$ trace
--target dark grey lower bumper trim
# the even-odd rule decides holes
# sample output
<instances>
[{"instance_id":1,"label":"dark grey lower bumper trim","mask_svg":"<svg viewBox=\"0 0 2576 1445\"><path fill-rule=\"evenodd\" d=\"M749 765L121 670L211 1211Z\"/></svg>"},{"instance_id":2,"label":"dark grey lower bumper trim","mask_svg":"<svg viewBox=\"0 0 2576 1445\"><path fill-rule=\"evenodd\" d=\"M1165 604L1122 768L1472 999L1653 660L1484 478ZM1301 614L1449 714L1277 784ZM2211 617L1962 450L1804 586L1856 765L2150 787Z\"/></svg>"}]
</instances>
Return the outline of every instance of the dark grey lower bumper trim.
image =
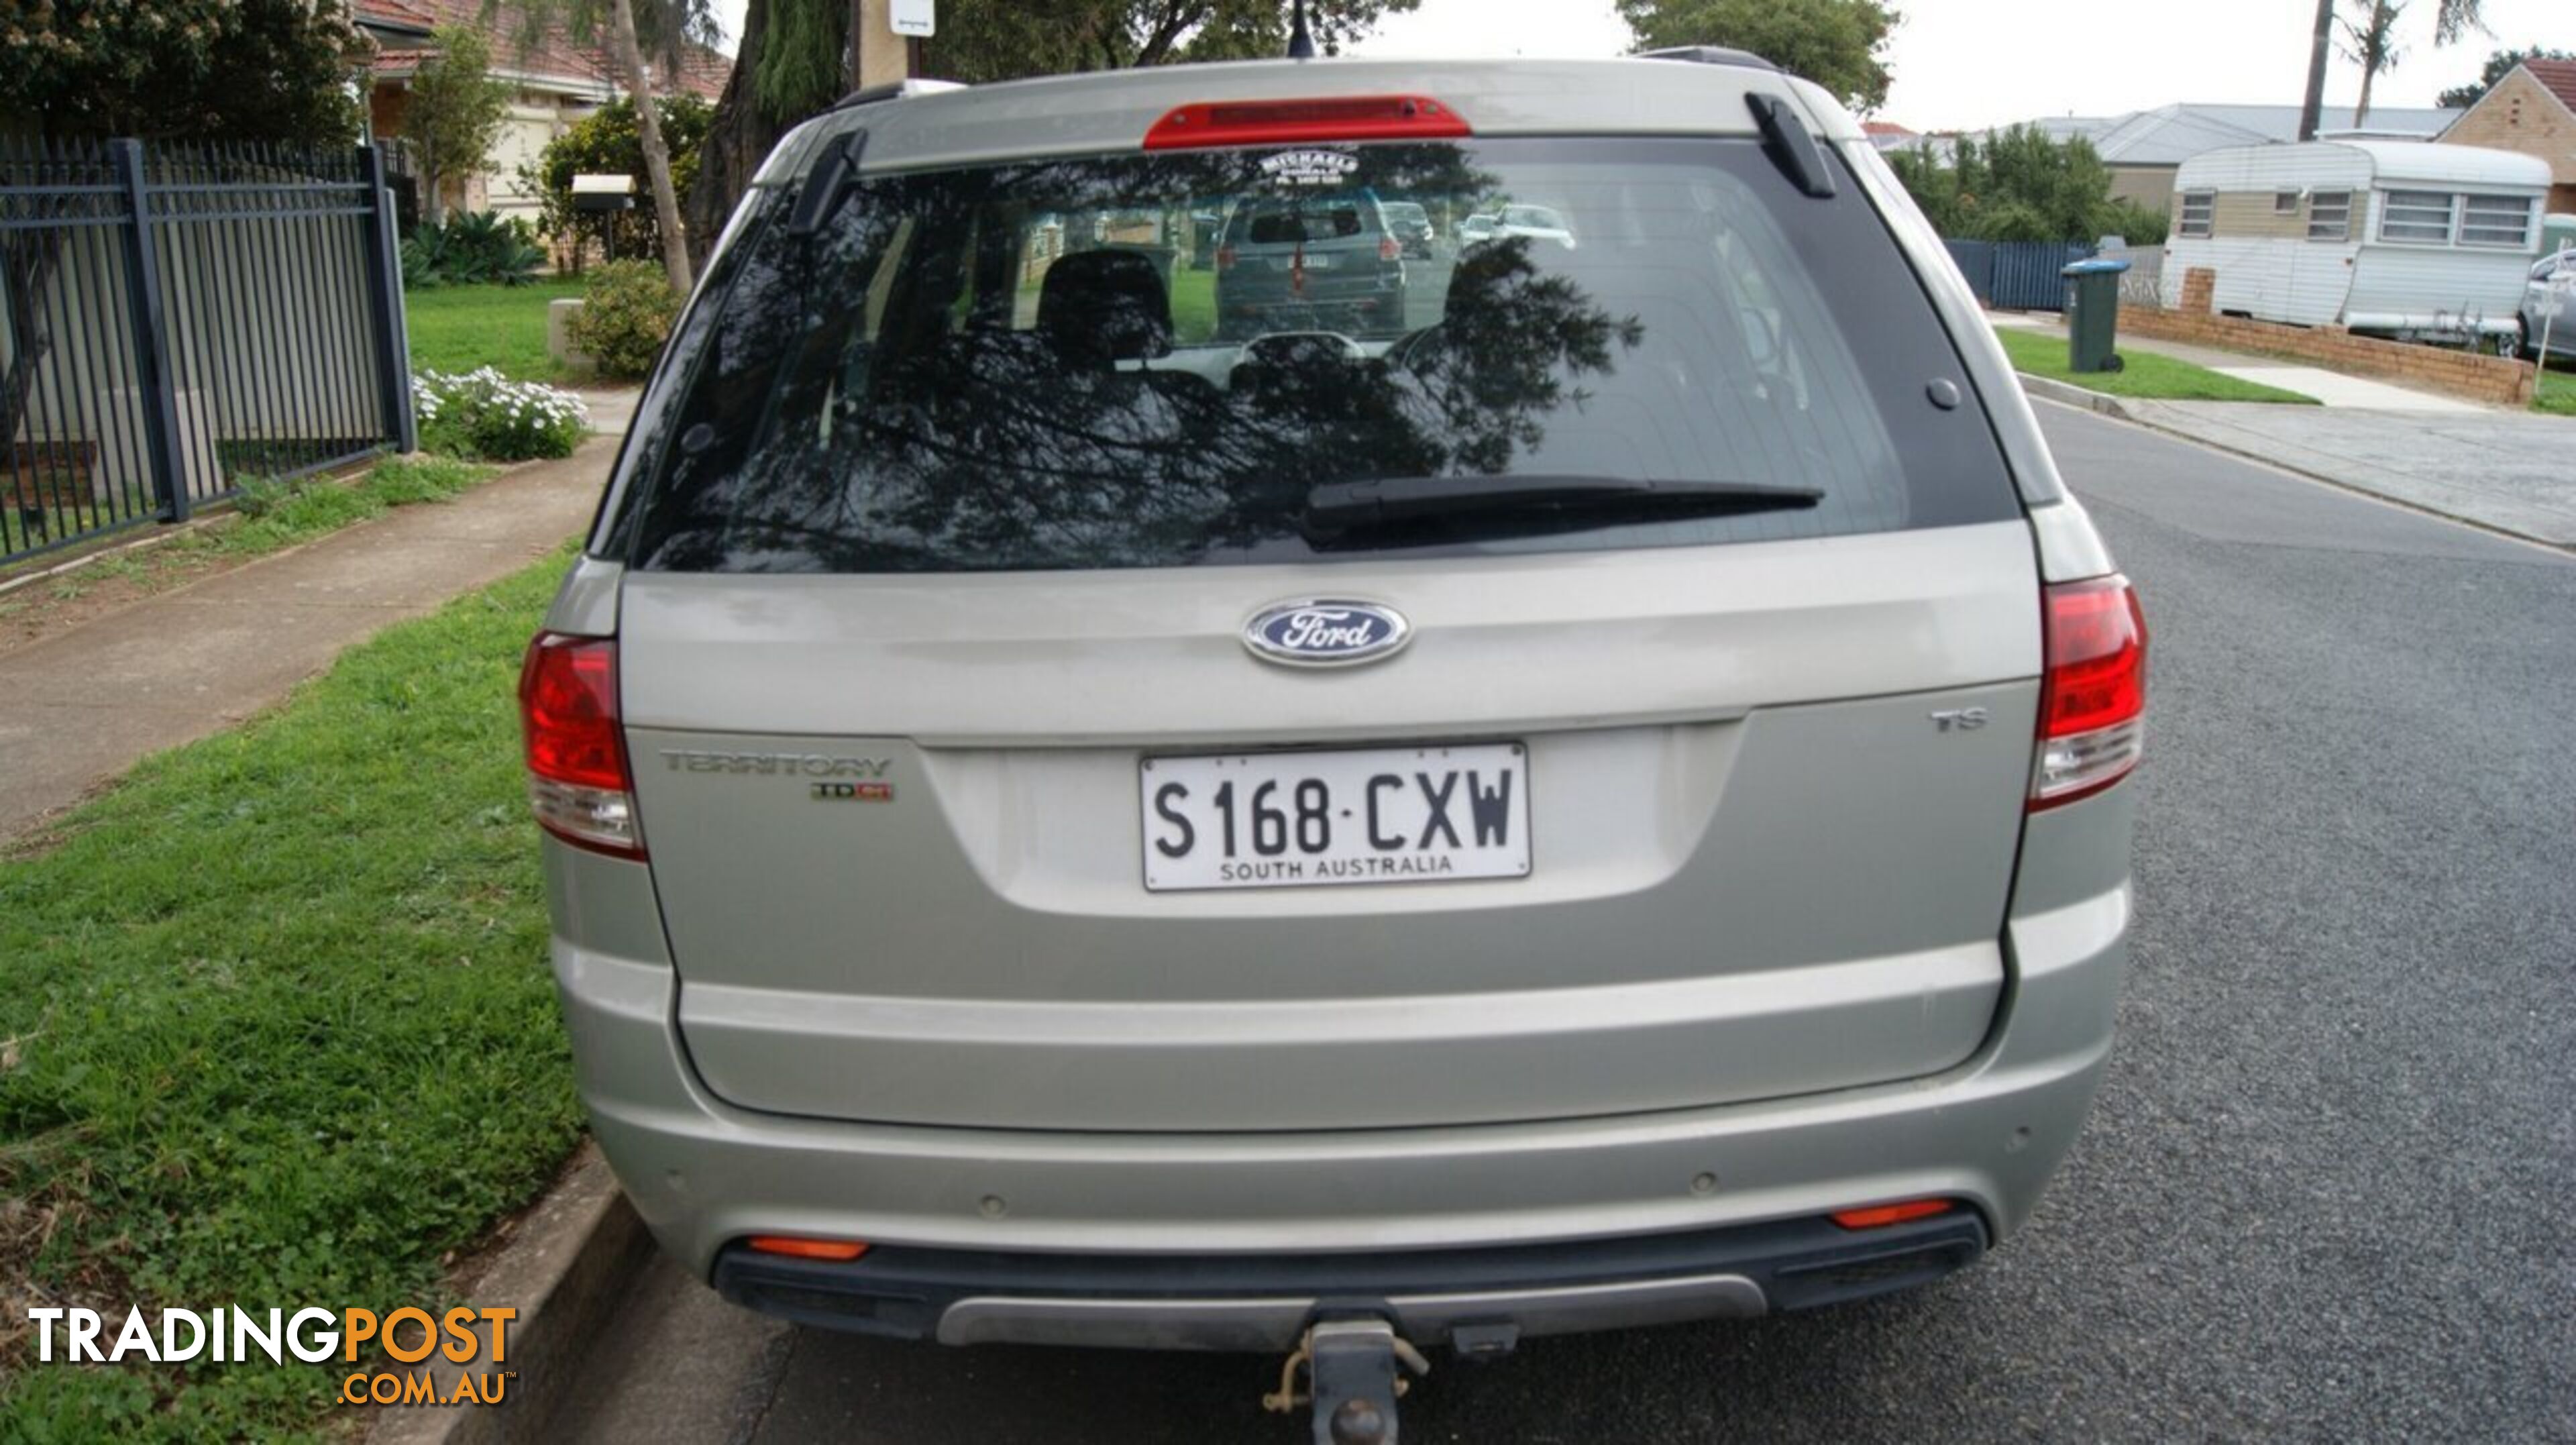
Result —
<instances>
[{"instance_id":1,"label":"dark grey lower bumper trim","mask_svg":"<svg viewBox=\"0 0 2576 1445\"><path fill-rule=\"evenodd\" d=\"M1315 1297L1208 1300L975 1296L951 1304L940 1318L935 1338L950 1345L1001 1343L1237 1351L1290 1350L1324 1303ZM1597 1285L1428 1295L1390 1295L1382 1302L1398 1333L1413 1340L1440 1341L1461 1325L1509 1323L1522 1337L1760 1315L1767 1309L1762 1289L1741 1275L1721 1274Z\"/></svg>"},{"instance_id":2,"label":"dark grey lower bumper trim","mask_svg":"<svg viewBox=\"0 0 2576 1445\"><path fill-rule=\"evenodd\" d=\"M1756 1315L1854 1299L1923 1283L1974 1262L1988 1245L1984 1221L1960 1207L1947 1214L1879 1229L1850 1232L1819 1217L1695 1232L1468 1249L1313 1255L1204 1256L1051 1254L881 1246L850 1262L828 1262L763 1255L736 1244L719 1253L712 1282L727 1298L756 1310L815 1325L955 1344L1016 1343L1260 1351L1285 1350L1319 1316L1378 1315L1420 1344L1435 1345L1469 1325L1511 1325L1524 1336Z\"/></svg>"}]
</instances>

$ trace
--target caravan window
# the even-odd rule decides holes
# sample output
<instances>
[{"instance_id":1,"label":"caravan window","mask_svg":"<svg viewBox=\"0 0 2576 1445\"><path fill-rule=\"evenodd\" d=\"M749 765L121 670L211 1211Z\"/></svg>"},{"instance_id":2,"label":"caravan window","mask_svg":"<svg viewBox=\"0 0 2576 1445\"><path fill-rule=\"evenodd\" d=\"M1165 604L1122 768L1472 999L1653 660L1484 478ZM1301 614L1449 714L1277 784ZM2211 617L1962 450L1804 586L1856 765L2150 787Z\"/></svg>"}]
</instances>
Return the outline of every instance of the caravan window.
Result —
<instances>
[{"instance_id":1,"label":"caravan window","mask_svg":"<svg viewBox=\"0 0 2576 1445\"><path fill-rule=\"evenodd\" d=\"M2471 194L2464 197L2464 207L2459 230L2459 242L2464 245L2493 246L2524 249L2529 247L2532 204L2527 197Z\"/></svg>"},{"instance_id":2,"label":"caravan window","mask_svg":"<svg viewBox=\"0 0 2576 1445\"><path fill-rule=\"evenodd\" d=\"M2391 191L2386 194L2378 238L2383 242L2448 244L2452 236L2452 211L2455 198L2446 192Z\"/></svg>"},{"instance_id":3,"label":"caravan window","mask_svg":"<svg viewBox=\"0 0 2576 1445\"><path fill-rule=\"evenodd\" d=\"M2312 194L2306 235L2311 240L2342 242L2348 239L2351 196L2350 191L2320 191Z\"/></svg>"},{"instance_id":4,"label":"caravan window","mask_svg":"<svg viewBox=\"0 0 2576 1445\"><path fill-rule=\"evenodd\" d=\"M2182 194L2178 230L2182 237L2209 237L2212 233L2215 193L2211 191L2187 191Z\"/></svg>"},{"instance_id":5,"label":"caravan window","mask_svg":"<svg viewBox=\"0 0 2576 1445\"><path fill-rule=\"evenodd\" d=\"M2275 191L2273 210L2276 215L2295 215L2299 209L2300 192L2295 190Z\"/></svg>"}]
</instances>

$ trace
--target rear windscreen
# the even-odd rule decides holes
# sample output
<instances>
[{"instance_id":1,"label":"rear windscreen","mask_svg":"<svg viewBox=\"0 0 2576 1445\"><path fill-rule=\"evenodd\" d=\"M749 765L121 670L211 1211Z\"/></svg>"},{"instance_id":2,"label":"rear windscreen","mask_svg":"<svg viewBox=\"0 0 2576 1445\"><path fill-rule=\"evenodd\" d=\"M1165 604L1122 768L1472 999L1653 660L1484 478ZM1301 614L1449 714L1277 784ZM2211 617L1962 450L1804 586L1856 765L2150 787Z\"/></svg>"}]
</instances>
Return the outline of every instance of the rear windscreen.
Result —
<instances>
[{"instance_id":1,"label":"rear windscreen","mask_svg":"<svg viewBox=\"0 0 2576 1445\"><path fill-rule=\"evenodd\" d=\"M1044 160L868 177L811 237L789 234L775 198L685 320L657 394L677 393L673 412L649 419L611 545L639 568L684 571L962 571L1164 566L1708 544L1965 524L2018 515L2009 477L1977 405L1935 406L1936 379L1967 391L1961 366L1899 251L1848 175L1836 198L1800 194L1751 141L1609 138L1309 146ZM1393 497L1436 489L1445 504L1354 523L1350 483ZM1799 496L1793 503L1698 509L1668 494L1718 486ZM1418 206L1432 233L1399 244L1380 219L1383 205Z\"/></svg>"},{"instance_id":2,"label":"rear windscreen","mask_svg":"<svg viewBox=\"0 0 2576 1445\"><path fill-rule=\"evenodd\" d=\"M1252 244L1273 245L1326 240L1359 234L1364 226L1356 206L1342 205L1269 210L1249 215L1247 225L1239 228L1239 233Z\"/></svg>"}]
</instances>

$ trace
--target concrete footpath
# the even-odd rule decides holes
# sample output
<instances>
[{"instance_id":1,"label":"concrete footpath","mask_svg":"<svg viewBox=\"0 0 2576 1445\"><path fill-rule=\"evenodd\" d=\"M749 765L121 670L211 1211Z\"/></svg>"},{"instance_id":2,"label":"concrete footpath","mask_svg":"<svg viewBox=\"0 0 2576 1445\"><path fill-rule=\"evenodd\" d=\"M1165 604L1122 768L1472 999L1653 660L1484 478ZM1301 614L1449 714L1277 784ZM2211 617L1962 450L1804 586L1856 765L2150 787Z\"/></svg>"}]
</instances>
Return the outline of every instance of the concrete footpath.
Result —
<instances>
[{"instance_id":1,"label":"concrete footpath","mask_svg":"<svg viewBox=\"0 0 2576 1445\"><path fill-rule=\"evenodd\" d=\"M525 465L446 502L400 507L379 518L153 597L0 657L0 841L16 836L115 777L147 755L223 729L280 700L296 683L325 669L342 649L399 620L428 612L455 595L489 584L546 554L589 522L617 441L596 436L568 459Z\"/></svg>"},{"instance_id":2,"label":"concrete footpath","mask_svg":"<svg viewBox=\"0 0 2576 1445\"><path fill-rule=\"evenodd\" d=\"M2557 547L2576 547L2576 419L2482 409L2462 415L2221 402L2123 400L2119 415L2163 431L2384 499Z\"/></svg>"},{"instance_id":3,"label":"concrete footpath","mask_svg":"<svg viewBox=\"0 0 2576 1445\"><path fill-rule=\"evenodd\" d=\"M2065 381L2023 376L2030 395L2094 410L2318 480L2503 533L2563 548L2576 546L2576 419L2493 408L2388 383L2179 343L2123 336L2119 350L2172 357L2227 375L2315 397L2321 405L2151 400L2111 396ZM1999 313L1990 318L1999 327L2063 338L2063 323L2031 314Z\"/></svg>"}]
</instances>

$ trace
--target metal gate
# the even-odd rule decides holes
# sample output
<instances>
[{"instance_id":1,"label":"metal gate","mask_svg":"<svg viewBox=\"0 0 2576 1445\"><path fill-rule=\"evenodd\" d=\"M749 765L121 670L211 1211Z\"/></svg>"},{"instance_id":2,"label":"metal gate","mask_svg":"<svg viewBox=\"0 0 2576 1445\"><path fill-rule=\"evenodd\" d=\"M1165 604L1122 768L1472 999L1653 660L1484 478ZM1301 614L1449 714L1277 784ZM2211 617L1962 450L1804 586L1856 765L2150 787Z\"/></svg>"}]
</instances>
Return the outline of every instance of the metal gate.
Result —
<instances>
[{"instance_id":1,"label":"metal gate","mask_svg":"<svg viewBox=\"0 0 2576 1445\"><path fill-rule=\"evenodd\" d=\"M246 478L294 476L414 442L396 238L378 149L155 145L117 141L0 145L0 506L0 564L144 522L184 520L195 505L232 495Z\"/></svg>"},{"instance_id":2,"label":"metal gate","mask_svg":"<svg viewBox=\"0 0 2576 1445\"><path fill-rule=\"evenodd\" d=\"M1992 242L1951 239L1944 242L1981 304L2000 309L2063 311L2066 283L2060 272L2064 266L2095 254L2092 245L2068 242Z\"/></svg>"},{"instance_id":3,"label":"metal gate","mask_svg":"<svg viewBox=\"0 0 2576 1445\"><path fill-rule=\"evenodd\" d=\"M2093 255L2093 246L2060 242L2000 242L1994 247L1989 288L1992 305L2000 308L2031 310L2064 310L2066 281L2060 273L2064 266Z\"/></svg>"},{"instance_id":4,"label":"metal gate","mask_svg":"<svg viewBox=\"0 0 2576 1445\"><path fill-rule=\"evenodd\" d=\"M1967 281L1974 296L1981 305L1992 306L1991 288L1993 259L1996 243L1975 240L1947 239L1945 245Z\"/></svg>"}]
</instances>

